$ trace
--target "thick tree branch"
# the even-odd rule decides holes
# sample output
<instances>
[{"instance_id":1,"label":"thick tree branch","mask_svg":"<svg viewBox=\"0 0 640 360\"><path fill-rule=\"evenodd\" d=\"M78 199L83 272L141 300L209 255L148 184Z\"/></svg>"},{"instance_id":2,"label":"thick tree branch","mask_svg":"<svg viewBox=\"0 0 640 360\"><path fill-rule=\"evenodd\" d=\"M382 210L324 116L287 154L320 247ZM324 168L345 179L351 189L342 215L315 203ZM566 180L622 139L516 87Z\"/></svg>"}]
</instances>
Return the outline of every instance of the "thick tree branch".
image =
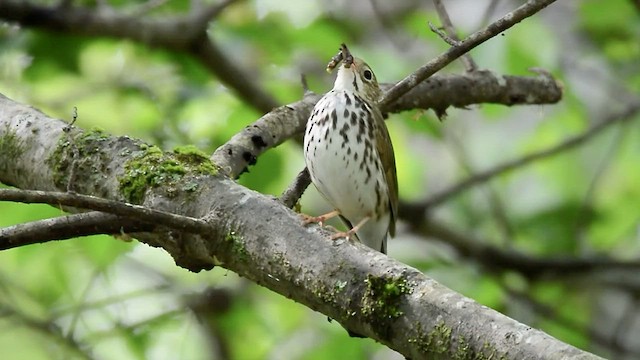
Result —
<instances>
[{"instance_id":1,"label":"thick tree branch","mask_svg":"<svg viewBox=\"0 0 640 360\"><path fill-rule=\"evenodd\" d=\"M228 142L216 149L211 159L227 175L232 178L236 178L248 169L249 165L254 165L260 155L269 149L277 146L297 134L302 132L309 116L315 104L321 97L308 91L301 100L291 104L274 109L232 137Z\"/></svg>"},{"instance_id":2,"label":"thick tree branch","mask_svg":"<svg viewBox=\"0 0 640 360\"><path fill-rule=\"evenodd\" d=\"M63 122L48 118L36 110L0 97L0 176L0 181L20 187L51 191L63 190L71 168L64 160L71 156L70 142L83 154L81 166L87 170L74 186L75 191L120 201L130 195L129 180L140 180L144 191L135 193L141 205L158 210L198 218L205 216L211 228L207 232L196 235L175 231L140 234L139 239L148 244L161 247L173 256L178 265L197 271L219 264L253 281L335 319L352 331L377 340L413 359L448 358L459 356L523 359L542 359L554 357L569 359L594 359L598 358L559 341L542 332L523 325L446 288L417 271L361 244L345 241L332 243L318 226L303 227L298 215L271 198L249 190L220 175L202 173L190 164L173 159L171 154L148 150L149 146L126 137L93 136L75 129L65 134ZM163 163L169 163L172 170L177 164L183 166L184 172L174 176L148 178L143 169L150 160L156 165L152 176L164 173ZM90 169L101 169L97 178ZM130 173L132 164L139 170Z\"/></svg>"},{"instance_id":3,"label":"thick tree branch","mask_svg":"<svg viewBox=\"0 0 640 360\"><path fill-rule=\"evenodd\" d=\"M269 94L257 86L255 81L249 79L247 74L237 66L237 62L228 58L219 47L207 34L208 22L231 2L225 1L200 13L193 13L187 16L178 16L159 19L141 18L136 16L96 10L87 7L71 6L63 7L38 5L24 0L2 0L0 4L0 19L16 22L23 26L87 36L103 36L135 40L148 46L181 52L191 55L229 87L237 92L238 96L263 114L278 106L277 101Z\"/></svg>"}]
</instances>

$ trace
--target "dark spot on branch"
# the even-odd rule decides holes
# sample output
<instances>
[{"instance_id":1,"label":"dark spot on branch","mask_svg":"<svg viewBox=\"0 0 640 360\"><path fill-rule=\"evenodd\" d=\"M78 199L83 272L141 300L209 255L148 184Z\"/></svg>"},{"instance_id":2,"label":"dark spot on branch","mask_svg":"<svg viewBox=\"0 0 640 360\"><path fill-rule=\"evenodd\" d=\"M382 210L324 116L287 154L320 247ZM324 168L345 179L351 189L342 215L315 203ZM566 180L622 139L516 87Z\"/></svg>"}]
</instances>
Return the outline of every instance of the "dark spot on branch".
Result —
<instances>
[{"instance_id":1,"label":"dark spot on branch","mask_svg":"<svg viewBox=\"0 0 640 360\"><path fill-rule=\"evenodd\" d=\"M260 135L253 135L251 138L251 140L255 146L259 148L263 148L267 146L267 145L263 139Z\"/></svg>"},{"instance_id":2,"label":"dark spot on branch","mask_svg":"<svg viewBox=\"0 0 640 360\"><path fill-rule=\"evenodd\" d=\"M257 161L257 157L250 152L249 151L245 151L242 155L243 159L250 165L255 165Z\"/></svg>"}]
</instances>

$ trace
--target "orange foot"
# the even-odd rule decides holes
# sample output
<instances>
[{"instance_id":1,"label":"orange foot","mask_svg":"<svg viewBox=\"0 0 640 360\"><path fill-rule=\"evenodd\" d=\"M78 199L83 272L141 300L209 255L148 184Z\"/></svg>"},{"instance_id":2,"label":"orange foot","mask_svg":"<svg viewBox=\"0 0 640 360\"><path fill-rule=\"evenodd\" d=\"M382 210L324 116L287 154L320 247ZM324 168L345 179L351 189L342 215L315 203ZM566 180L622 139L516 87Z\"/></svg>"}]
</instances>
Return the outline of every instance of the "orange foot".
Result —
<instances>
[{"instance_id":1,"label":"orange foot","mask_svg":"<svg viewBox=\"0 0 640 360\"><path fill-rule=\"evenodd\" d=\"M314 217L305 214L301 214L302 220L303 220L303 224L306 225L313 223L318 223L322 226L325 221L330 219L338 215L339 215L339 211L335 210L326 214Z\"/></svg>"},{"instance_id":2,"label":"orange foot","mask_svg":"<svg viewBox=\"0 0 640 360\"><path fill-rule=\"evenodd\" d=\"M330 239L335 240L341 238L345 238L348 240L371 218L369 216L365 216L358 224L348 231L344 232L338 232L332 235Z\"/></svg>"}]
</instances>

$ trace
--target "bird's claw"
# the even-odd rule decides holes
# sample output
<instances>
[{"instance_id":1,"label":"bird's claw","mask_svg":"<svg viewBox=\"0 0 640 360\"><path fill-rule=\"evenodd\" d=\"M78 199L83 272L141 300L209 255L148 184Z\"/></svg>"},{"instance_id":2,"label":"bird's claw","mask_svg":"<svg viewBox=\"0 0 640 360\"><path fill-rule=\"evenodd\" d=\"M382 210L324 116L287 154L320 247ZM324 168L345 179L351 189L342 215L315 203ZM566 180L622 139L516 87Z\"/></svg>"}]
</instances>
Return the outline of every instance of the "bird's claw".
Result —
<instances>
[{"instance_id":1,"label":"bird's claw","mask_svg":"<svg viewBox=\"0 0 640 360\"><path fill-rule=\"evenodd\" d=\"M353 236L355 232L351 230L344 232L338 232L334 234L332 234L331 239L332 240L337 240L343 238L347 240L350 240L352 236Z\"/></svg>"},{"instance_id":2,"label":"bird's claw","mask_svg":"<svg viewBox=\"0 0 640 360\"><path fill-rule=\"evenodd\" d=\"M300 214L303 222L304 227L305 226L310 224L317 223L321 225L319 226L323 226L324 221L326 220L324 216L312 216L304 214Z\"/></svg>"}]
</instances>

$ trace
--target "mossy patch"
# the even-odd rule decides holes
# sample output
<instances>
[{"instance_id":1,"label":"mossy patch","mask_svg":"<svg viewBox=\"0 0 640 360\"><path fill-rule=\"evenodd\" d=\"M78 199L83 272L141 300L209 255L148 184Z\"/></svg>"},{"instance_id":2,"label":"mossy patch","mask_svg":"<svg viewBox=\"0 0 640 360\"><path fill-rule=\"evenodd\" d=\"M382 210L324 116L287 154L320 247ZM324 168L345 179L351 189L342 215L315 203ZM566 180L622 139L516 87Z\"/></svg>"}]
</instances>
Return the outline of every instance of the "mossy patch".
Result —
<instances>
[{"instance_id":1,"label":"mossy patch","mask_svg":"<svg viewBox=\"0 0 640 360\"><path fill-rule=\"evenodd\" d=\"M313 294L324 302L330 304L337 304L336 299L337 295L344 291L347 285L347 282L343 280L339 280L334 283L333 287L319 286L312 289ZM347 312L347 316L354 315Z\"/></svg>"},{"instance_id":2,"label":"mossy patch","mask_svg":"<svg viewBox=\"0 0 640 360\"><path fill-rule=\"evenodd\" d=\"M371 324L376 332L382 335L386 335L391 321L403 315L401 308L401 304L405 294L410 294L412 290L406 279L400 277L396 278L392 277L378 277L370 275L365 280L367 287L361 302L363 315Z\"/></svg>"},{"instance_id":3,"label":"mossy patch","mask_svg":"<svg viewBox=\"0 0 640 360\"><path fill-rule=\"evenodd\" d=\"M0 153L3 158L10 159L14 159L21 155L24 151L24 147L20 139L17 135L16 132L11 130L7 124L6 130L2 136L0 136Z\"/></svg>"},{"instance_id":4,"label":"mossy patch","mask_svg":"<svg viewBox=\"0 0 640 360\"><path fill-rule=\"evenodd\" d=\"M163 186L169 196L179 191L190 192L195 192L198 187L197 181L184 181L186 175L215 175L218 171L206 155L193 147L184 147L178 148L172 152L163 152L159 147L142 144L140 148L140 152L125 164L125 170L123 176L119 179L121 192L129 202L139 204L143 202L147 189Z\"/></svg>"},{"instance_id":5,"label":"mossy patch","mask_svg":"<svg viewBox=\"0 0 640 360\"><path fill-rule=\"evenodd\" d=\"M455 339L452 334L452 329L443 322L439 322L430 332L424 332L422 326L418 325L416 338L408 340L411 343L415 343L421 353L431 359L440 360L438 359L473 360L487 360L492 359L499 360L507 358L503 355L499 355L497 350L492 346L488 344L484 344L482 351L476 352L469 346L468 342L461 338Z\"/></svg>"},{"instance_id":6,"label":"mossy patch","mask_svg":"<svg viewBox=\"0 0 640 360\"><path fill-rule=\"evenodd\" d=\"M246 262L248 259L248 252L242 239L242 238L237 235L235 231L229 231L225 236L224 240L231 245L231 250L235 257L235 259L241 262Z\"/></svg>"},{"instance_id":7,"label":"mossy patch","mask_svg":"<svg viewBox=\"0 0 640 360\"><path fill-rule=\"evenodd\" d=\"M66 188L70 176L72 172L70 166L83 167L76 172L81 172L85 175L98 174L104 170L101 165L103 160L100 142L109 140L110 136L101 129L96 128L74 135L69 134L61 136L55 150L47 160L52 169L54 183L59 187ZM91 158L94 161L86 161Z\"/></svg>"}]
</instances>

